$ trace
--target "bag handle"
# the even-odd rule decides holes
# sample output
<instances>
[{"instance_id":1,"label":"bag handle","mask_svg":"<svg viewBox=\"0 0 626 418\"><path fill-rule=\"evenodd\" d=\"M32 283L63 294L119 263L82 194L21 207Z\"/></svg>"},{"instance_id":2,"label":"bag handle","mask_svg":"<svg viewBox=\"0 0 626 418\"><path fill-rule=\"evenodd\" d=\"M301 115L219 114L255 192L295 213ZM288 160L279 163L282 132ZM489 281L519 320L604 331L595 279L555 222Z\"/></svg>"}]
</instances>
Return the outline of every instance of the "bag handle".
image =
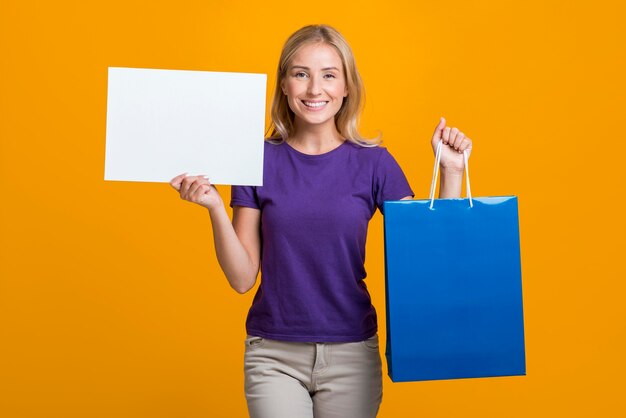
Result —
<instances>
[{"instance_id":1,"label":"bag handle","mask_svg":"<svg viewBox=\"0 0 626 418\"><path fill-rule=\"evenodd\" d=\"M433 209L435 189L436 189L436 184L439 172L439 168L442 148L443 145L442 140L439 140L436 147L435 165L434 166L429 199L430 203L429 209ZM464 156L466 184L466 194L469 201L470 208L474 207L473 206L470 185L469 171L468 164L468 153L465 149L463 153Z\"/></svg>"}]
</instances>

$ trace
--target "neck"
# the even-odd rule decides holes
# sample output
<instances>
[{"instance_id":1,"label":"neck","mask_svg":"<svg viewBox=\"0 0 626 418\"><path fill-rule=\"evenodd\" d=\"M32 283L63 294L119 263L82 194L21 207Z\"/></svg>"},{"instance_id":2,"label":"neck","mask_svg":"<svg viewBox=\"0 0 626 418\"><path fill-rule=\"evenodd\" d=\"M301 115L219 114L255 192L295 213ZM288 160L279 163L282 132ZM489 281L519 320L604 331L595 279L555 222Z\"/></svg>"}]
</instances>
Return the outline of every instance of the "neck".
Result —
<instances>
[{"instance_id":1,"label":"neck","mask_svg":"<svg viewBox=\"0 0 626 418\"><path fill-rule=\"evenodd\" d=\"M329 151L335 148L345 141L338 131L333 120L332 126L315 126L309 125L300 127L296 120L294 126L295 130L294 134L287 139L288 144L301 152L309 154L321 154Z\"/></svg>"}]
</instances>

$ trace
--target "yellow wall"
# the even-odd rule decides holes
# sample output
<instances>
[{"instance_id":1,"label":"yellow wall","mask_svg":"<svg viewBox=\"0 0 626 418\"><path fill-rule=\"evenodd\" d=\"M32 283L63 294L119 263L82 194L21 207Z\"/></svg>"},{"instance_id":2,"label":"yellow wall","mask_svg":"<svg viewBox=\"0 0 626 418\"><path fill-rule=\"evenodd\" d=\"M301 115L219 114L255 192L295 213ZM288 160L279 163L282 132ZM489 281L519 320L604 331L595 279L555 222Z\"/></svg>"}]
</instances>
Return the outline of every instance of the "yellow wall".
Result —
<instances>
[{"instance_id":1,"label":"yellow wall","mask_svg":"<svg viewBox=\"0 0 626 418\"><path fill-rule=\"evenodd\" d=\"M382 130L388 148L398 159L420 198L428 194L432 160L429 138L440 114L473 138L472 187L475 196L518 194L520 207L528 376L522 377L394 384L386 377L381 417L625 417L624 387L626 343L624 173L625 78L625 4L621 1L402 1L304 2L250 1L42 1L0 0L0 242L0 417L244 417L246 412L242 388L244 321L253 293L241 297L229 288L214 258L209 219L206 211L181 201L168 185L103 182L108 66L254 72L268 73L271 91L279 51L287 35L305 24L324 22L338 27L352 44L369 94L361 130L371 136ZM370 227L367 280L384 329L382 218L378 214ZM219 188L226 200L230 188Z\"/></svg>"}]
</instances>

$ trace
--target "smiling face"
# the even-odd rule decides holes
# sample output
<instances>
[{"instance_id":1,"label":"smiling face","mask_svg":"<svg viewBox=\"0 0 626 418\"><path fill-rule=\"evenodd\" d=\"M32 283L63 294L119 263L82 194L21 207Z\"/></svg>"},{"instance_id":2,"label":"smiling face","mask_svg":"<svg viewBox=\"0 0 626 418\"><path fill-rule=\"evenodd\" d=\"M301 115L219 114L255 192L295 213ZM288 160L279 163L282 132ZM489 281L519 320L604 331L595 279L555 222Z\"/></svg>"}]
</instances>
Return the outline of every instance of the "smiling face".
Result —
<instances>
[{"instance_id":1,"label":"smiling face","mask_svg":"<svg viewBox=\"0 0 626 418\"><path fill-rule=\"evenodd\" d=\"M313 125L317 127L326 125L330 128L336 130L334 118L341 107L344 99L348 94L342 60L334 47L324 43L306 44L295 53L284 77L281 87L288 100L288 105L295 115L294 123L297 129Z\"/></svg>"}]
</instances>

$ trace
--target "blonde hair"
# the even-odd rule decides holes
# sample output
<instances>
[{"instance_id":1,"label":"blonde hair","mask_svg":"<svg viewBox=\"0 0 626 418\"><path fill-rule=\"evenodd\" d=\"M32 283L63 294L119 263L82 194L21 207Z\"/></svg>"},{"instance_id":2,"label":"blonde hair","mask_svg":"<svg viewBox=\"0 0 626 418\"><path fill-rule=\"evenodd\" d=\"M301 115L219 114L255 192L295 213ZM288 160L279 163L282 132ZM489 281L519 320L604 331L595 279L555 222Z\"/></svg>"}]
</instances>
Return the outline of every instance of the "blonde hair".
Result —
<instances>
[{"instance_id":1,"label":"blonde hair","mask_svg":"<svg viewBox=\"0 0 626 418\"><path fill-rule=\"evenodd\" d=\"M302 28L291 35L284 44L279 61L274 95L271 110L271 124L268 130L269 134L268 139L272 142L280 143L294 133L294 113L289 107L287 99L283 92L281 87L292 59L299 49L307 44L322 43L333 46L341 59L345 76L348 95L344 99L341 107L335 116L335 124L340 134L348 140L361 146L376 146L380 144L380 136L373 139L363 138L358 131L359 118L361 114L364 102L364 87L351 49L344 37L335 29L326 25L310 25Z\"/></svg>"}]
</instances>

